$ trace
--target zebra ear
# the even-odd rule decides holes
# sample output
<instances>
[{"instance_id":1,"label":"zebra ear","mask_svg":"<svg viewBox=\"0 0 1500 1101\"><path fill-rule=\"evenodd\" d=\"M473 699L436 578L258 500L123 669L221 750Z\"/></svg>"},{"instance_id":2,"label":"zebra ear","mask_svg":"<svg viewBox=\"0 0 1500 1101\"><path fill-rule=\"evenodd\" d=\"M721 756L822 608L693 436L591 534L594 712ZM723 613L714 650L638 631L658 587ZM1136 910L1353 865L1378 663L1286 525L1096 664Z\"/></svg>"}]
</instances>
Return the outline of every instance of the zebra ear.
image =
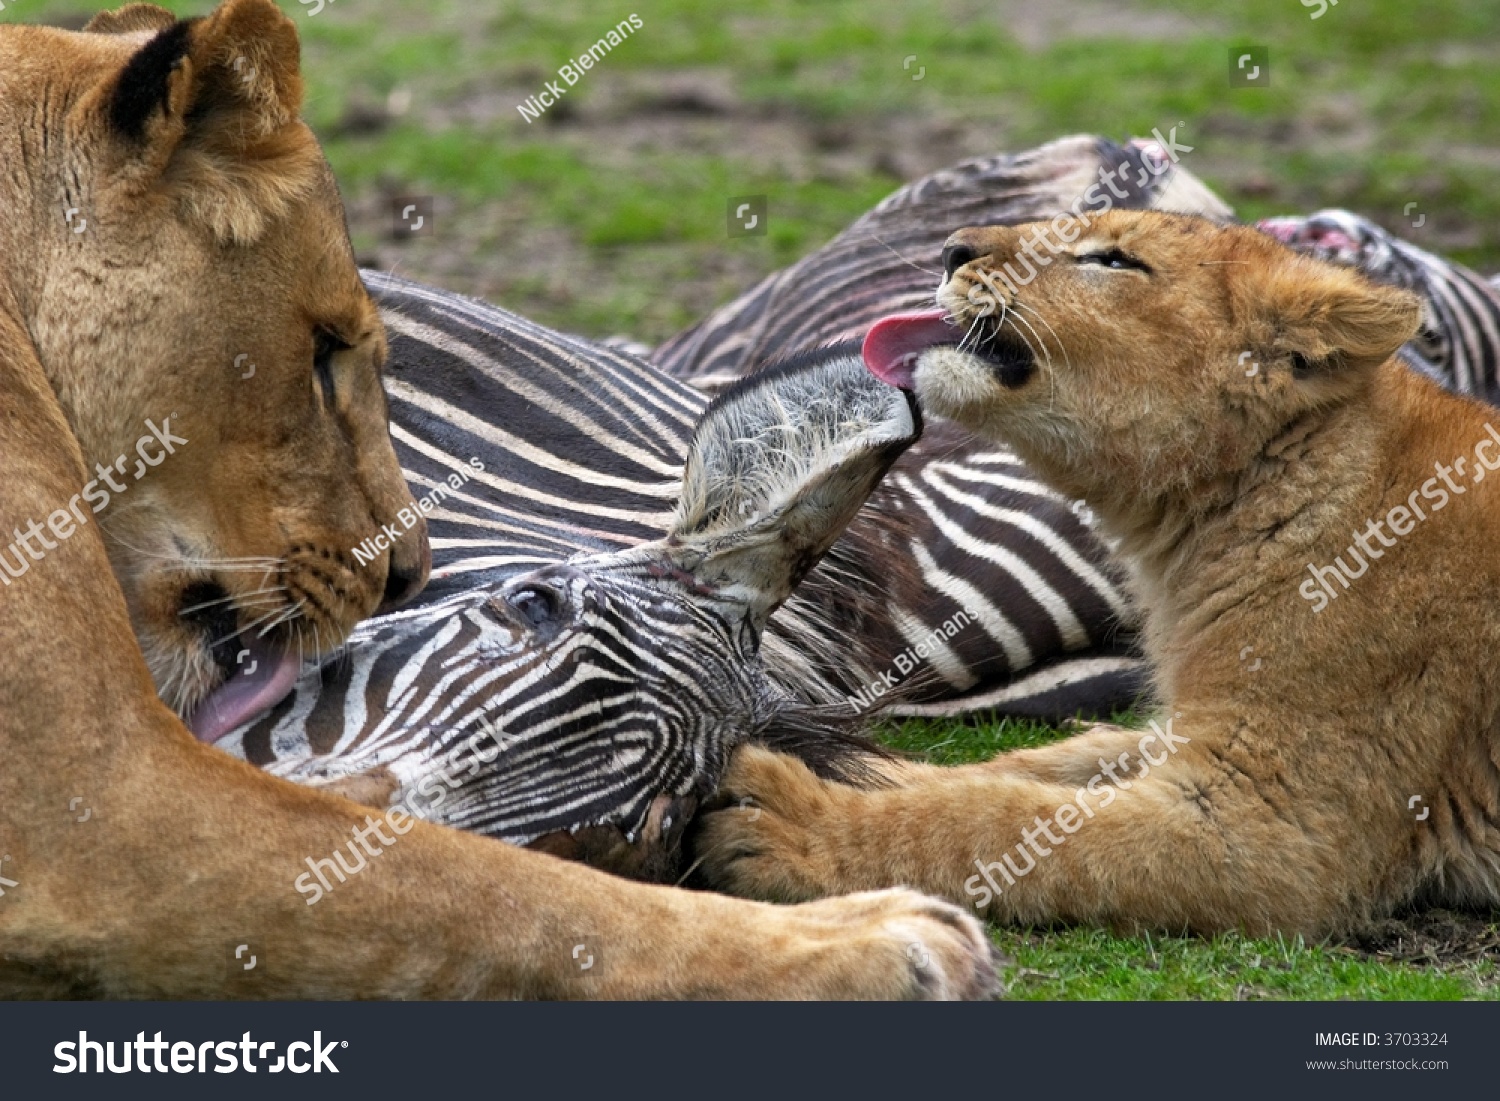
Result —
<instances>
[{"instance_id":1,"label":"zebra ear","mask_svg":"<svg viewBox=\"0 0 1500 1101\"><path fill-rule=\"evenodd\" d=\"M677 565L715 593L720 602L743 607L748 622L757 632L842 533L895 460L921 434L921 418L914 397L878 380L865 369L857 343L805 353L749 377L717 396L696 427L687 457L682 492L665 548Z\"/></svg>"}]
</instances>

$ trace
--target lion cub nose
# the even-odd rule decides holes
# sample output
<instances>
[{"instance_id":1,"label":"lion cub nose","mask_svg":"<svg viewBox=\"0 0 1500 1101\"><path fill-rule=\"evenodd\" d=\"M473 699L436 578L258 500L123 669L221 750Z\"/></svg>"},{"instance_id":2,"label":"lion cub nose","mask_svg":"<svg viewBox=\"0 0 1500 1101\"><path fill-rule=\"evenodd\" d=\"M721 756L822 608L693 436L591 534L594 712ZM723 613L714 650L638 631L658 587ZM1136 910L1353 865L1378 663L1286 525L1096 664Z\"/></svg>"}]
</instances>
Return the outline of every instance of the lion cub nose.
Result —
<instances>
[{"instance_id":1,"label":"lion cub nose","mask_svg":"<svg viewBox=\"0 0 1500 1101\"><path fill-rule=\"evenodd\" d=\"M946 244L942 253L942 262L946 275L951 278L957 270L976 258L979 254L975 248L963 242L954 242L950 237L950 243Z\"/></svg>"}]
</instances>

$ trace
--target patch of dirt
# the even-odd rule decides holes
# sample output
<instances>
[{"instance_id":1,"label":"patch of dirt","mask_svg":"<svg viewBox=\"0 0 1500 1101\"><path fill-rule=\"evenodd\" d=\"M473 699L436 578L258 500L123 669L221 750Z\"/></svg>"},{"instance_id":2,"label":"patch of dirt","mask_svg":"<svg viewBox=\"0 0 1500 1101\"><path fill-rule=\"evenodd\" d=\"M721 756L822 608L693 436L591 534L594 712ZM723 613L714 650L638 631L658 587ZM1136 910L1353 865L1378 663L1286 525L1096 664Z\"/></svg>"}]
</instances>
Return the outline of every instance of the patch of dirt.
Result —
<instances>
[{"instance_id":1,"label":"patch of dirt","mask_svg":"<svg viewBox=\"0 0 1500 1101\"><path fill-rule=\"evenodd\" d=\"M820 120L784 107L744 102L727 70L705 69L594 74L587 95L561 102L528 127L515 110L527 92L507 81L411 109L409 121L434 130L460 125L491 129L500 141L545 127L547 142L581 150L601 171L631 174L643 163L679 152L751 165L793 181L819 181L852 185L878 173L890 179L890 189L965 158L1011 147L1004 123L937 116L923 110L849 121ZM344 193L361 264L497 302L545 324L592 337L627 334L655 345L790 261L778 260L764 238L650 244L593 250L561 227L540 225L525 193L476 202L435 195L436 236L403 238L392 232L391 202L411 189L406 181L393 179ZM344 135L374 132L405 111L354 90L346 115L328 130ZM824 240L841 231L851 218L828 224ZM617 317L629 307L628 321L600 321L601 314Z\"/></svg>"},{"instance_id":2,"label":"patch of dirt","mask_svg":"<svg viewBox=\"0 0 1500 1101\"><path fill-rule=\"evenodd\" d=\"M1436 908L1387 919L1350 938L1348 945L1367 959L1384 963L1402 963L1437 967L1445 970L1485 960L1500 963L1500 914L1457 911Z\"/></svg>"},{"instance_id":3,"label":"patch of dirt","mask_svg":"<svg viewBox=\"0 0 1500 1101\"><path fill-rule=\"evenodd\" d=\"M1061 40L1106 38L1140 40L1178 41L1197 35L1224 38L1228 32L1222 23L1201 11L1174 11L1123 3L1108 3L1103 0L1072 0L1064 6L1053 0L1010 0L1002 6L988 2L974 9L973 18L999 18L1009 34L1028 50L1041 51Z\"/></svg>"},{"instance_id":4,"label":"patch of dirt","mask_svg":"<svg viewBox=\"0 0 1500 1101\"><path fill-rule=\"evenodd\" d=\"M1016 150L1058 134L1035 134L1025 98L992 97L982 103L936 102L911 80L855 117L824 119L790 104L747 100L737 69L722 64L649 69L602 66L533 123L524 122L516 108L556 74L541 63L516 62L472 73L439 92L416 76L414 89L349 89L342 117L324 129L329 137L374 134L401 118L432 133L459 126L492 135L496 143L526 139L578 150L599 170L636 178L666 157L681 153L742 166L790 181L866 182L876 174L896 186L969 157ZM536 206L526 195L448 202L449 216L435 239L396 240L388 230L387 196L413 181L395 180L347 194L362 262L493 300L559 328L599 337L625 329L646 342L658 342L793 258L759 240L675 242L610 249L590 248L571 234L536 229ZM1371 91L1361 88L1323 88L1309 92L1294 118L1269 118L1219 111L1184 120L1190 168L1235 206L1250 204L1254 213L1304 213L1371 190L1367 164L1382 132L1371 119ZM949 0L940 11L953 27L996 26L1030 52L1044 51L1060 42L1229 40L1233 21L1195 6L1134 0ZM1479 247L1490 239L1484 229L1442 215L1443 178L1410 194L1428 218L1416 242L1440 252ZM1316 185L1296 181L1280 161L1308 149L1338 158ZM1434 150L1433 155L1489 168L1493 149ZM1360 209L1391 229L1414 231L1391 210ZM758 20L725 15L738 36L760 33ZM836 87L842 60L820 60L819 75ZM635 291L650 281L670 303L651 303ZM1468 64L1473 53L1455 47L1439 63ZM827 225L824 240L842 229L846 219ZM683 195L683 203L703 203L702 193ZM811 236L801 251L811 251L821 240Z\"/></svg>"}]
</instances>

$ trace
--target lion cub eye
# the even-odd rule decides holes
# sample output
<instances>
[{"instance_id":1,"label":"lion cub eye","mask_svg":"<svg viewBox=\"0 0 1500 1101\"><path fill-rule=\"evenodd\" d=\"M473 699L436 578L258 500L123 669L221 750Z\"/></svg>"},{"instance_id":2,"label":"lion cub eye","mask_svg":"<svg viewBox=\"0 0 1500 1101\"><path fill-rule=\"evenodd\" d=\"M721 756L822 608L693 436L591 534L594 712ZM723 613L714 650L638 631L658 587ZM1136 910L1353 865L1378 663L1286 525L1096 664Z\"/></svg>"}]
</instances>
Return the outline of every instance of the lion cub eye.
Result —
<instances>
[{"instance_id":1,"label":"lion cub eye","mask_svg":"<svg viewBox=\"0 0 1500 1101\"><path fill-rule=\"evenodd\" d=\"M1114 270L1137 270L1150 275L1151 270L1146 264L1118 248L1113 248L1108 250L1080 255L1076 258L1078 264L1096 264Z\"/></svg>"},{"instance_id":2,"label":"lion cub eye","mask_svg":"<svg viewBox=\"0 0 1500 1101\"><path fill-rule=\"evenodd\" d=\"M320 328L314 332L314 370L325 404L332 405L335 398L335 387L332 372L332 360L336 353L347 349L352 346L330 331Z\"/></svg>"}]
</instances>

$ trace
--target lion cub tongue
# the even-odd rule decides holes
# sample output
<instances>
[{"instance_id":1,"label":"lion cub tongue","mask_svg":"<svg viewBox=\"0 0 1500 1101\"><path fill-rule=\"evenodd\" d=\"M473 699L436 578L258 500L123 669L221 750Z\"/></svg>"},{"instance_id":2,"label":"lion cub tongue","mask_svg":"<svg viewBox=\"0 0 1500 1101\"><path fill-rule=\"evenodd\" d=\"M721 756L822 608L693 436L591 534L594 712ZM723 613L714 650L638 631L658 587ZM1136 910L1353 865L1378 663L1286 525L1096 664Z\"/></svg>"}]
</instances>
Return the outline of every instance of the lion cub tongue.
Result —
<instances>
[{"instance_id":1,"label":"lion cub tongue","mask_svg":"<svg viewBox=\"0 0 1500 1101\"><path fill-rule=\"evenodd\" d=\"M877 321L867 333L862 348L863 360L868 369L879 378L892 385L909 390L913 388L915 361L922 351L934 345L958 343L959 331L949 322L947 313L942 309L889 315Z\"/></svg>"},{"instance_id":2,"label":"lion cub tongue","mask_svg":"<svg viewBox=\"0 0 1500 1101\"><path fill-rule=\"evenodd\" d=\"M242 637L239 665L226 682L200 704L188 721L188 726L199 740L210 744L279 703L292 690L300 671L301 659L292 652L273 649L261 639Z\"/></svg>"}]
</instances>

